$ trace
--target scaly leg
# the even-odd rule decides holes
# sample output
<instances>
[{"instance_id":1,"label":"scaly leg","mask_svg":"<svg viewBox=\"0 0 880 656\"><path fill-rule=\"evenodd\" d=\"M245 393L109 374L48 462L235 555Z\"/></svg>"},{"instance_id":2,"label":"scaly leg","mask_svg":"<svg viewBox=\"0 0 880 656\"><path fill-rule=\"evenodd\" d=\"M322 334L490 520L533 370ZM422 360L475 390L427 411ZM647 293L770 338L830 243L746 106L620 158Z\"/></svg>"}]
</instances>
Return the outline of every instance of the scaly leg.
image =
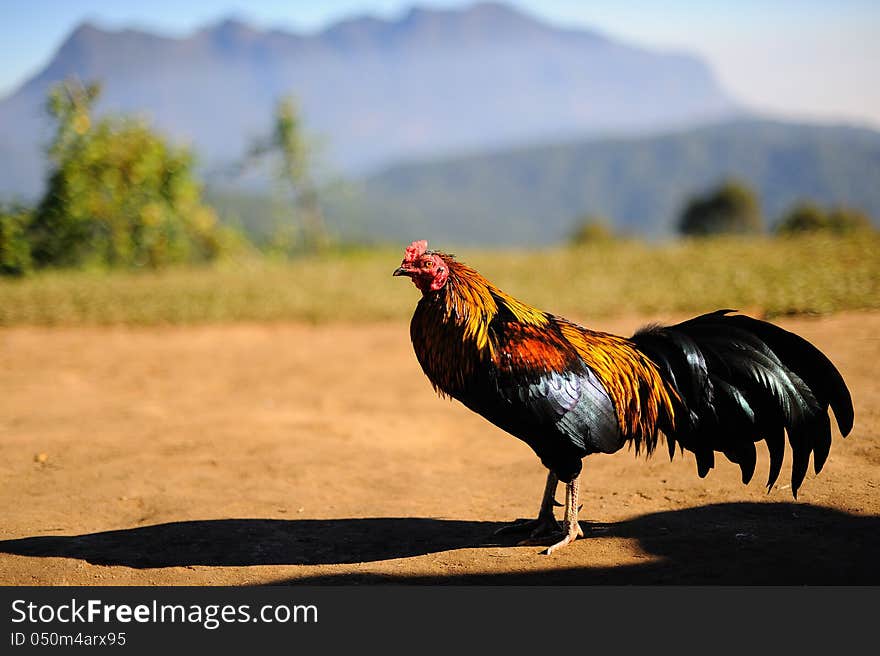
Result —
<instances>
[{"instance_id":1,"label":"scaly leg","mask_svg":"<svg viewBox=\"0 0 880 656\"><path fill-rule=\"evenodd\" d=\"M579 537L583 537L583 533L577 519L579 510L578 500L579 492L579 475L566 485L566 495L565 514L563 524L563 535L562 539L546 549L545 554L549 555L560 549L571 542L575 541Z\"/></svg>"},{"instance_id":2,"label":"scaly leg","mask_svg":"<svg viewBox=\"0 0 880 656\"><path fill-rule=\"evenodd\" d=\"M555 494L558 483L558 478L551 470L547 476L544 492L538 516L535 520L522 520L496 530L495 535L514 533L529 532L529 539L523 542L531 543L531 540L537 539L558 533L560 529L559 523L555 520L553 509L554 505L558 505L555 501Z\"/></svg>"}]
</instances>

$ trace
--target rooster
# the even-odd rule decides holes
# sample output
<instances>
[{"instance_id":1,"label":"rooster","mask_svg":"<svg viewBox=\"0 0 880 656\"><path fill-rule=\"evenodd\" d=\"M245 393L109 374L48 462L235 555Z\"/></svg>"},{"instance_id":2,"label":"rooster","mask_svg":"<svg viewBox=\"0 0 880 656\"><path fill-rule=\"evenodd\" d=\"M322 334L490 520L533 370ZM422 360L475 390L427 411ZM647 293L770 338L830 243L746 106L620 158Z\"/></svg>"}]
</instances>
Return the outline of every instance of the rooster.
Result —
<instances>
[{"instance_id":1,"label":"rooster","mask_svg":"<svg viewBox=\"0 0 880 656\"><path fill-rule=\"evenodd\" d=\"M750 481L756 465L755 443L764 439L770 455L769 490L781 472L786 431L792 452L791 490L795 497L808 469L811 453L816 474L822 470L831 446L830 405L843 437L851 431L854 417L851 395L841 375L825 355L803 338L769 323L721 309L672 326L651 325L626 338L592 330L514 299L449 253L429 250L425 240L412 242L394 276L408 276L422 293L411 322L410 333L416 357L433 387L441 396L454 398L502 429L527 443L549 471L537 518L501 529L527 532L523 545L553 542L544 553L552 553L584 535L577 520L579 483L583 457L598 453L613 453L630 443L636 452L653 453L662 432L671 458L677 445L694 453L699 477L706 477L718 451L740 467L744 484ZM565 483L566 499L562 527L554 517L555 494L559 481Z\"/></svg>"}]
</instances>

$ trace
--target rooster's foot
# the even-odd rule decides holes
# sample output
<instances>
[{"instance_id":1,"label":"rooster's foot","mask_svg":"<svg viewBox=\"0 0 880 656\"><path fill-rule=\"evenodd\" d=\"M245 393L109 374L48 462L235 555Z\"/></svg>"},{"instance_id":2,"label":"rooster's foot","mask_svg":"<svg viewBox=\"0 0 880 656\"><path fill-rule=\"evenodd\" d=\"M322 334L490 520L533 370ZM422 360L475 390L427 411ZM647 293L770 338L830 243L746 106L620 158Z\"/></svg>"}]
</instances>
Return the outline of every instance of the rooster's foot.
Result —
<instances>
[{"instance_id":1,"label":"rooster's foot","mask_svg":"<svg viewBox=\"0 0 880 656\"><path fill-rule=\"evenodd\" d=\"M545 555L550 555L565 546L579 538L584 537L584 534L578 522L574 522L573 527L566 532L559 541L548 547L543 553Z\"/></svg>"},{"instance_id":2,"label":"rooster's foot","mask_svg":"<svg viewBox=\"0 0 880 656\"><path fill-rule=\"evenodd\" d=\"M551 515L529 520L520 520L496 530L494 535L528 534L526 539L518 543L519 545L528 544L540 544L545 543L550 536L558 535L561 529L559 522Z\"/></svg>"}]
</instances>

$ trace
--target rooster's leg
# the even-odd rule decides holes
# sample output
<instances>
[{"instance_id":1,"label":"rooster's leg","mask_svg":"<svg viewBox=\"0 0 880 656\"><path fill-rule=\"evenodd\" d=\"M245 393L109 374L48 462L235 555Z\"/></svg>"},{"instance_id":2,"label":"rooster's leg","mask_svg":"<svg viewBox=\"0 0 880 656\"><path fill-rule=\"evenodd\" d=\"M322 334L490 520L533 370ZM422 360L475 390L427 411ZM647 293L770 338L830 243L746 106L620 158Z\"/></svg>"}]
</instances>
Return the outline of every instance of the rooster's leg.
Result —
<instances>
[{"instance_id":1,"label":"rooster's leg","mask_svg":"<svg viewBox=\"0 0 880 656\"><path fill-rule=\"evenodd\" d=\"M555 494L558 483L558 478L551 470L547 476L544 492L538 516L535 520L522 520L496 530L495 535L528 532L530 540L557 534L561 528L554 517L553 508L555 504Z\"/></svg>"},{"instance_id":2,"label":"rooster's leg","mask_svg":"<svg viewBox=\"0 0 880 656\"><path fill-rule=\"evenodd\" d=\"M566 485L566 494L565 515L563 523L563 536L561 540L549 547L544 553L548 555L574 541L579 537L583 537L583 533L578 521L578 517L579 507L578 503L579 489L579 475Z\"/></svg>"}]
</instances>

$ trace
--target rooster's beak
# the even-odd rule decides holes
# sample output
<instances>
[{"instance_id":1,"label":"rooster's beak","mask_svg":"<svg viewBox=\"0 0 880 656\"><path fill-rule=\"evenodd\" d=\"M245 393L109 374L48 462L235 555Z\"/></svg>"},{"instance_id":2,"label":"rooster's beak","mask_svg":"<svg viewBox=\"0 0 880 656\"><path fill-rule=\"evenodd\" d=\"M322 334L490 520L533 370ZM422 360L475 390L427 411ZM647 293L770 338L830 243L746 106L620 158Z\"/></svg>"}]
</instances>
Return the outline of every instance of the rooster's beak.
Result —
<instances>
[{"instance_id":1,"label":"rooster's beak","mask_svg":"<svg viewBox=\"0 0 880 656\"><path fill-rule=\"evenodd\" d=\"M392 275L395 276L409 276L412 272L408 270L401 266L402 267L399 267L395 270L394 271Z\"/></svg>"}]
</instances>

